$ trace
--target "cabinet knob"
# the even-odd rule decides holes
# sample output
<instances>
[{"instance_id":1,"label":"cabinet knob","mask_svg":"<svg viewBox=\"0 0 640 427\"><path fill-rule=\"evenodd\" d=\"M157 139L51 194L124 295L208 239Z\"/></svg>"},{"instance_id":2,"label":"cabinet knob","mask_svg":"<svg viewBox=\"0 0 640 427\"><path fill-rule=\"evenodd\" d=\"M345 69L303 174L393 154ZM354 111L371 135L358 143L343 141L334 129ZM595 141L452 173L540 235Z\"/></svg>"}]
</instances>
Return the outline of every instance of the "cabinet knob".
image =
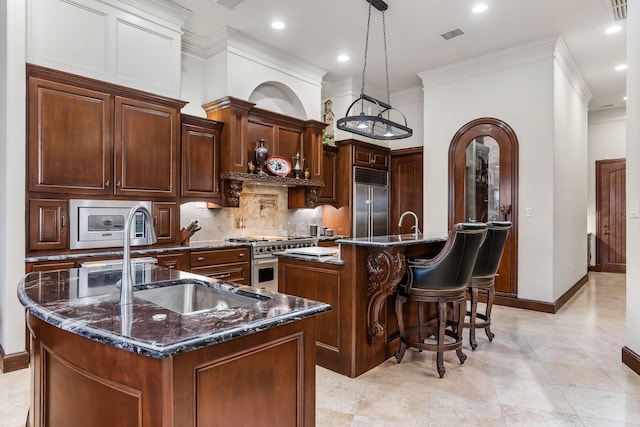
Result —
<instances>
[{"instance_id":1,"label":"cabinet knob","mask_svg":"<svg viewBox=\"0 0 640 427\"><path fill-rule=\"evenodd\" d=\"M120 188L121 184L120 181L117 181L115 185L117 187L115 188Z\"/></svg>"},{"instance_id":2,"label":"cabinet knob","mask_svg":"<svg viewBox=\"0 0 640 427\"><path fill-rule=\"evenodd\" d=\"M203 261L204 259L204 257L201 257L201 256L196 259L199 261Z\"/></svg>"},{"instance_id":3,"label":"cabinet knob","mask_svg":"<svg viewBox=\"0 0 640 427\"><path fill-rule=\"evenodd\" d=\"M106 180L104 184L105 188L108 188L110 184L110 180Z\"/></svg>"},{"instance_id":4,"label":"cabinet knob","mask_svg":"<svg viewBox=\"0 0 640 427\"><path fill-rule=\"evenodd\" d=\"M239 257L243 258L241 257L245 257L245 253L241 253L240 252Z\"/></svg>"}]
</instances>

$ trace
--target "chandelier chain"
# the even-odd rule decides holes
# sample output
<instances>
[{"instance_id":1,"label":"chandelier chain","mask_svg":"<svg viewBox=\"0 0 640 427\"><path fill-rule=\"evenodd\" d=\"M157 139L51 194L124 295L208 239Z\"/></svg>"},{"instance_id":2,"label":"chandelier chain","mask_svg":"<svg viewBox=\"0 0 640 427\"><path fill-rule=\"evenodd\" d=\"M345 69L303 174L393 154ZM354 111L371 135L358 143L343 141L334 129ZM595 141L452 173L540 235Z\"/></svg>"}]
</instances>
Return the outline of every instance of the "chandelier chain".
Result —
<instances>
[{"instance_id":1,"label":"chandelier chain","mask_svg":"<svg viewBox=\"0 0 640 427\"><path fill-rule=\"evenodd\" d=\"M361 94L364 94L365 84L365 80L367 63L367 59L369 40L370 27L371 15L371 10L372 6L369 2L369 7L366 36L365 44L364 59L364 64L363 66L362 77Z\"/></svg>"},{"instance_id":2,"label":"chandelier chain","mask_svg":"<svg viewBox=\"0 0 640 427\"><path fill-rule=\"evenodd\" d=\"M387 103L391 105L390 98L389 74L387 44L386 32L385 13L386 12L382 11L383 36L384 44L385 69L386 81L387 99Z\"/></svg>"}]
</instances>

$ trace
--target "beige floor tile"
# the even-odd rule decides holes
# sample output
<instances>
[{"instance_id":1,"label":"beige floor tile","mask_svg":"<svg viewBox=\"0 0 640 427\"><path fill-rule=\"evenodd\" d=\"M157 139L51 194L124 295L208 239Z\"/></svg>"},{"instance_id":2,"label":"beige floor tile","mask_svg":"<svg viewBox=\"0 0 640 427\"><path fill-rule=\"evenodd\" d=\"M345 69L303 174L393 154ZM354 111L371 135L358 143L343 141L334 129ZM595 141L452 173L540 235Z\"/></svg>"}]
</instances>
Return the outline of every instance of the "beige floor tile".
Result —
<instances>
[{"instance_id":1,"label":"beige floor tile","mask_svg":"<svg viewBox=\"0 0 640 427\"><path fill-rule=\"evenodd\" d=\"M636 401L632 395L619 392L611 392L578 387L564 386L560 386L562 392L577 415L586 417L612 421L632 423L640 421L640 404Z\"/></svg>"},{"instance_id":2,"label":"beige floor tile","mask_svg":"<svg viewBox=\"0 0 640 427\"><path fill-rule=\"evenodd\" d=\"M574 414L574 412L558 386L554 384L542 383L531 381L504 379L494 379L495 387L499 402L504 405L509 405L560 413L570 414Z\"/></svg>"},{"instance_id":3,"label":"beige floor tile","mask_svg":"<svg viewBox=\"0 0 640 427\"><path fill-rule=\"evenodd\" d=\"M328 409L322 408L316 408L316 425L321 426L344 427L348 427L352 425L353 418L353 414L348 414Z\"/></svg>"},{"instance_id":4,"label":"beige floor tile","mask_svg":"<svg viewBox=\"0 0 640 427\"><path fill-rule=\"evenodd\" d=\"M501 408L506 426L531 427L540 427L538 426L557 427L582 426L582 423L577 415L552 412L507 405L502 405Z\"/></svg>"},{"instance_id":5,"label":"beige floor tile","mask_svg":"<svg viewBox=\"0 0 640 427\"><path fill-rule=\"evenodd\" d=\"M544 366L556 384L589 388L605 391L623 392L622 388L610 375L601 368L592 366L573 365L562 363L545 362Z\"/></svg>"},{"instance_id":6,"label":"beige floor tile","mask_svg":"<svg viewBox=\"0 0 640 427\"><path fill-rule=\"evenodd\" d=\"M616 421L598 419L586 417L580 417L582 424L586 427L632 427L639 426L640 424L635 423L615 422Z\"/></svg>"},{"instance_id":7,"label":"beige floor tile","mask_svg":"<svg viewBox=\"0 0 640 427\"><path fill-rule=\"evenodd\" d=\"M505 425L504 422L501 409L498 403L481 402L457 397L432 395L430 401L430 408L428 420L428 426L498 426Z\"/></svg>"}]
</instances>

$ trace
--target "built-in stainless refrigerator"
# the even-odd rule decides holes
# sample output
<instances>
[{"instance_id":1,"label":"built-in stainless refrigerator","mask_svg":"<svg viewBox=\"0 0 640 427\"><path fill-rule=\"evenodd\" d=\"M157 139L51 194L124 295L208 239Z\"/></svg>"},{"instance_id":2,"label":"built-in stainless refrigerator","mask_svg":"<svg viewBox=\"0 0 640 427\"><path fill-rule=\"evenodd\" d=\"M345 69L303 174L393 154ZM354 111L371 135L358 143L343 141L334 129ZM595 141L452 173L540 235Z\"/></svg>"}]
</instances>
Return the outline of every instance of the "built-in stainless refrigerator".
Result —
<instances>
[{"instance_id":1,"label":"built-in stainless refrigerator","mask_svg":"<svg viewBox=\"0 0 640 427\"><path fill-rule=\"evenodd\" d=\"M353 237L367 237L384 235L388 235L388 222L389 218L388 203L388 195L387 172L379 170L355 166L354 168L353 215Z\"/></svg>"}]
</instances>

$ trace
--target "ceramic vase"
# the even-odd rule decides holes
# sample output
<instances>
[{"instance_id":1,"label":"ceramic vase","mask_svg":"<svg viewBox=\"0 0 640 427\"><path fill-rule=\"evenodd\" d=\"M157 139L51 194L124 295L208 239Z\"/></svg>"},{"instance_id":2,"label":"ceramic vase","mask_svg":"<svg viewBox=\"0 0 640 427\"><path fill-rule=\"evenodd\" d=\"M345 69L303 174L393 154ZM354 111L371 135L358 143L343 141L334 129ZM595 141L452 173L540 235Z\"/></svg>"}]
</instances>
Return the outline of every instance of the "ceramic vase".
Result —
<instances>
[{"instance_id":1,"label":"ceramic vase","mask_svg":"<svg viewBox=\"0 0 640 427\"><path fill-rule=\"evenodd\" d=\"M262 175L266 175L264 168L267 162L269 155L267 147L265 147L265 140L261 138L258 142L255 149L255 163L257 167L258 174Z\"/></svg>"}]
</instances>

